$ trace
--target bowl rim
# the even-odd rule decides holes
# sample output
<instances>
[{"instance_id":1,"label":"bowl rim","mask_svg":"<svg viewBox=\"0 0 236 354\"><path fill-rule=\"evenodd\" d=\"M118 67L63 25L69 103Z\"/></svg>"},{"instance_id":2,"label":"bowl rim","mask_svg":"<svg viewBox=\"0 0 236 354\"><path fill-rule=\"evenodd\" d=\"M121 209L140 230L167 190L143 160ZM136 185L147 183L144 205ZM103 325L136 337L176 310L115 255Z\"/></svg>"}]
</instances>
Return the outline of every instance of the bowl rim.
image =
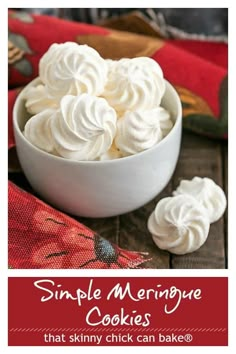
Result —
<instances>
[{"instance_id":1,"label":"bowl rim","mask_svg":"<svg viewBox=\"0 0 236 354\"><path fill-rule=\"evenodd\" d=\"M180 98L176 90L170 82L165 79L166 87L175 96L175 100L177 108L177 115L176 120L173 127L169 133L159 142L150 148L132 155L127 156L120 158L108 160L81 160L67 159L63 157L54 155L42 150L35 146L26 139L23 133L19 127L18 121L17 117L18 107L20 103L24 98L24 94L26 89L31 86L35 86L36 84L41 82L40 77L36 77L36 78L29 82L18 95L14 104L13 111L13 125L14 135L18 134L19 137L23 140L24 144L28 145L30 149L34 150L41 155L53 160L64 161L62 162L70 164L89 165L99 165L116 164L121 163L127 161L137 159L141 156L145 156L145 154L148 154L154 150L158 150L162 145L168 142L168 141L178 128L178 127L182 122L182 106ZM17 142L16 147L17 149Z\"/></svg>"}]
</instances>

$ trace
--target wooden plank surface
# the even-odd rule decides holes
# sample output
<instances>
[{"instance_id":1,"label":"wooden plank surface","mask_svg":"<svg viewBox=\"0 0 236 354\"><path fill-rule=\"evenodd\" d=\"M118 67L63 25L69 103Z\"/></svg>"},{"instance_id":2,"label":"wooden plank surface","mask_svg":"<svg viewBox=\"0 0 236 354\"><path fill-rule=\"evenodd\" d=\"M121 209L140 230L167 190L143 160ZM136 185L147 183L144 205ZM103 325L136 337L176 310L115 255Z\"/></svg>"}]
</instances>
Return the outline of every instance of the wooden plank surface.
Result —
<instances>
[{"instance_id":1,"label":"wooden plank surface","mask_svg":"<svg viewBox=\"0 0 236 354\"><path fill-rule=\"evenodd\" d=\"M161 269L170 267L170 254L157 248L147 228L147 221L149 216L154 209L157 203L160 199L170 195L171 191L171 184L170 182L162 193L149 203L135 211L124 215L120 216L120 222L119 243L120 247L132 250L140 251L144 252L148 252L152 260L144 264L143 267L148 268L156 268Z\"/></svg>"},{"instance_id":2,"label":"wooden plank surface","mask_svg":"<svg viewBox=\"0 0 236 354\"><path fill-rule=\"evenodd\" d=\"M177 187L181 179L191 179L195 176L204 177L208 177L214 180L219 185L223 188L223 167L221 149L221 143L201 137L189 133L184 135L180 157L173 179L173 190ZM171 268L199 268L225 268L225 250L224 227L224 218L221 218L218 222L211 224L208 237L204 245L198 250L190 254L181 256L171 255Z\"/></svg>"},{"instance_id":3,"label":"wooden plank surface","mask_svg":"<svg viewBox=\"0 0 236 354\"><path fill-rule=\"evenodd\" d=\"M169 252L161 250L155 245L147 228L147 220L159 200L164 197L171 196L172 193L182 179L190 179L195 176L207 177L211 178L218 184L223 187L227 194L228 188L228 156L227 143L216 141L184 131L180 157L173 177L168 185L162 193L149 203L135 211L116 217L101 219L77 218L80 221L98 233L103 237L117 244L121 247L130 250L144 252L148 252L151 260L141 266L145 268L162 269L174 268L189 269L208 269L206 268L221 269L227 267L227 213L217 222L211 225L209 235L205 244L197 251L190 254L181 256L171 255ZM31 188L23 175L10 173L9 177L14 183L31 192Z\"/></svg>"}]
</instances>

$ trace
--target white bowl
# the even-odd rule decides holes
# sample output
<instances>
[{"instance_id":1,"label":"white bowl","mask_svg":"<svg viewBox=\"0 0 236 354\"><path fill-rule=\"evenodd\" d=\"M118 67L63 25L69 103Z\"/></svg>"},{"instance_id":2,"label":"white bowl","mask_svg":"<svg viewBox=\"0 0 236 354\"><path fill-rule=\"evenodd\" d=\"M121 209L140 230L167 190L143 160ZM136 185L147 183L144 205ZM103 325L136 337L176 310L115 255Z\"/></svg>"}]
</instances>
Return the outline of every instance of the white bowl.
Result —
<instances>
[{"instance_id":1,"label":"white bowl","mask_svg":"<svg viewBox=\"0 0 236 354\"><path fill-rule=\"evenodd\" d=\"M23 97L26 88L20 93L15 103L13 114L13 124L17 151L20 163L25 175L35 191L46 201L63 211L77 216L94 217L108 217L126 213L141 207L160 193L168 183L175 169L179 154L181 140L182 122L182 112L181 103L178 95L172 86L166 81L166 91L161 105L169 111L174 122L174 126L168 135L159 143L150 149L132 156L106 161L74 161L54 156L39 149L26 140L22 132L29 115L25 108L25 101ZM37 85L39 81L38 77L26 87Z\"/></svg>"}]
</instances>

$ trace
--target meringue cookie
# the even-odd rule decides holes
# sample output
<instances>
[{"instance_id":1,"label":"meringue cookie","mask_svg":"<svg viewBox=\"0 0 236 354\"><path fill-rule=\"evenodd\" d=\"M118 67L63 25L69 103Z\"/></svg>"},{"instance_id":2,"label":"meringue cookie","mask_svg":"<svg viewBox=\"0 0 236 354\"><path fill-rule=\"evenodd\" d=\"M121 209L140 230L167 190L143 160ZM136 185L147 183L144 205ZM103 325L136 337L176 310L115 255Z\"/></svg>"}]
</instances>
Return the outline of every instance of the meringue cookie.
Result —
<instances>
[{"instance_id":1,"label":"meringue cookie","mask_svg":"<svg viewBox=\"0 0 236 354\"><path fill-rule=\"evenodd\" d=\"M115 143L121 152L123 156L128 156L143 151L152 147L156 144L163 139L163 138L167 133L174 126L170 118L170 114L162 107L158 107L152 110L144 111L139 111L133 112L129 111L121 118L117 122L117 134L115 138Z\"/></svg>"},{"instance_id":2,"label":"meringue cookie","mask_svg":"<svg viewBox=\"0 0 236 354\"><path fill-rule=\"evenodd\" d=\"M120 151L115 145L114 143L113 143L110 149L99 157L98 160L103 161L108 160L112 160L117 159L122 157L122 155Z\"/></svg>"},{"instance_id":3,"label":"meringue cookie","mask_svg":"<svg viewBox=\"0 0 236 354\"><path fill-rule=\"evenodd\" d=\"M42 81L45 85L49 96L58 99L65 95L71 94L76 96L82 93L88 93L94 95L99 95L103 92L107 79L108 68L106 62L99 54L96 50L86 45L79 45L73 42L68 42L61 44L52 44L51 46L41 59L39 65L39 74Z\"/></svg>"},{"instance_id":4,"label":"meringue cookie","mask_svg":"<svg viewBox=\"0 0 236 354\"><path fill-rule=\"evenodd\" d=\"M117 64L118 61L116 60L109 59L105 59L105 60L107 64L108 70L108 75L110 71L114 69L116 64Z\"/></svg>"},{"instance_id":5,"label":"meringue cookie","mask_svg":"<svg viewBox=\"0 0 236 354\"><path fill-rule=\"evenodd\" d=\"M206 240L208 235L210 225L209 220L204 208L193 197L186 195L179 195L177 196L164 198L158 202L155 209L148 219L148 228L156 245L160 248L179 255L189 253L194 251L201 247Z\"/></svg>"},{"instance_id":6,"label":"meringue cookie","mask_svg":"<svg viewBox=\"0 0 236 354\"><path fill-rule=\"evenodd\" d=\"M108 80L103 93L102 96L105 97L110 104L118 113L120 115L129 110L134 111L151 109L159 105L164 94L165 90L165 81L163 77L163 73L159 65L153 59L146 57L138 57L140 58L126 59L122 59L112 66L112 70L109 71Z\"/></svg>"},{"instance_id":7,"label":"meringue cookie","mask_svg":"<svg viewBox=\"0 0 236 354\"><path fill-rule=\"evenodd\" d=\"M47 96L47 93L44 85L41 84L34 87L29 87L28 89L25 93L24 98L26 99L26 103L25 104L26 108L29 113L34 115L41 112L46 109L50 108L55 109L58 107L59 103L58 101L51 99Z\"/></svg>"},{"instance_id":8,"label":"meringue cookie","mask_svg":"<svg viewBox=\"0 0 236 354\"><path fill-rule=\"evenodd\" d=\"M196 199L205 209L205 211L209 217L210 223L212 223L220 219L224 212L226 208L227 201L223 190L213 180L206 178L195 177L191 180L182 180L178 188L173 193L173 195L179 195L181 194L190 195Z\"/></svg>"},{"instance_id":9,"label":"meringue cookie","mask_svg":"<svg viewBox=\"0 0 236 354\"><path fill-rule=\"evenodd\" d=\"M47 109L31 117L27 122L24 128L24 135L27 140L40 149L50 153L54 153L54 144L51 132L50 123L50 121L52 117L55 112L56 111L51 109Z\"/></svg>"},{"instance_id":10,"label":"meringue cookie","mask_svg":"<svg viewBox=\"0 0 236 354\"><path fill-rule=\"evenodd\" d=\"M60 103L60 108L51 119L50 124L52 135L55 145L56 150L59 155L68 159L83 160L95 160L101 155L108 151L112 144L116 131L116 114L114 109L107 103L105 99L92 96L88 94L82 94L79 96L74 96L68 95L63 97Z\"/></svg>"}]
</instances>

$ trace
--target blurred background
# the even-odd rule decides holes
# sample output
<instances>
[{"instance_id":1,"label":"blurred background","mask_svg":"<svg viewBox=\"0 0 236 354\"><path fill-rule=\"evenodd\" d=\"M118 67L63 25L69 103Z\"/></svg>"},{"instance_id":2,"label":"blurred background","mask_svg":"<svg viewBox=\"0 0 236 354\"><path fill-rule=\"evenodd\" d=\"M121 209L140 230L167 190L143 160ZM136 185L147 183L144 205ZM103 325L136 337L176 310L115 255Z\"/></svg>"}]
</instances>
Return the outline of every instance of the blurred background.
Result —
<instances>
[{"instance_id":1,"label":"blurred background","mask_svg":"<svg viewBox=\"0 0 236 354\"><path fill-rule=\"evenodd\" d=\"M143 17L148 22L166 38L189 38L210 37L220 41L227 41L228 27L228 8L136 8L64 8L28 8L23 10L28 12L35 13L45 14L62 18L70 19L81 22L96 24L100 24L109 19L115 19L120 16L124 16L135 11L142 15ZM17 10L22 11L19 7Z\"/></svg>"}]
</instances>

